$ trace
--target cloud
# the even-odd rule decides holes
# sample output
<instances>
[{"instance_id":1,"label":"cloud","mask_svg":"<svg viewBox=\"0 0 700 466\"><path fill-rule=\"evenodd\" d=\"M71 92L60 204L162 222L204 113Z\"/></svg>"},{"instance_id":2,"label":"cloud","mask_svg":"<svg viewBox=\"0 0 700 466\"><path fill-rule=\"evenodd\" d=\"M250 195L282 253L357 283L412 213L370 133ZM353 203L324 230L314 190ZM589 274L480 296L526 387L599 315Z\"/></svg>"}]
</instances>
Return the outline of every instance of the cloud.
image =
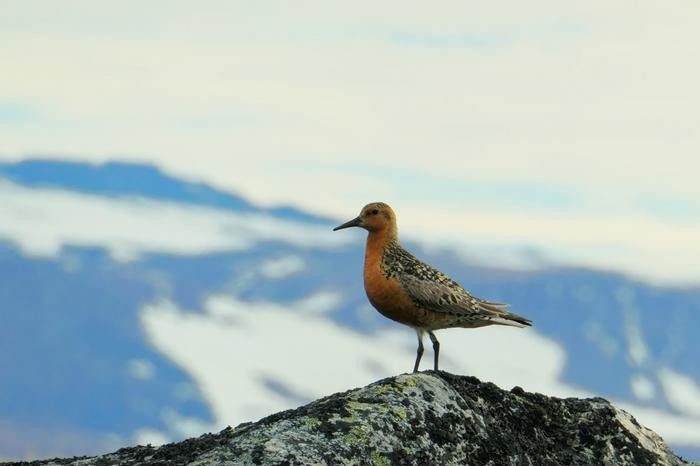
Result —
<instances>
[{"instance_id":1,"label":"cloud","mask_svg":"<svg viewBox=\"0 0 700 466\"><path fill-rule=\"evenodd\" d=\"M17 158L36 153L65 155L97 161L118 158L154 161L174 174L243 192L262 204L291 204L341 218L370 200L389 200L418 221L454 194L452 204L437 215L464 221L449 221L452 236L472 239L476 235L492 235L497 243L521 231L527 247L548 244L553 236L594 237L590 244L599 258L618 247L622 270L640 270L642 254L661 259L660 267L689 276L691 269L680 260L684 249L694 258L700 251L686 239L696 234L695 228L675 228L678 221L697 224L700 186L696 181L700 137L696 131L700 70L692 58L700 36L694 20L698 3L685 1L671 8L656 2L532 2L520 4L446 2L440 9L409 1L333 7L317 0L298 3L168 2L94 4L76 0L73 9L26 2L15 2L3 12L6 20L0 35L0 60L11 65L0 77L0 100L34 111L36 116L3 132L3 158ZM562 260L588 258L590 248L555 247L547 250ZM470 186L480 190L478 206L460 203ZM555 200L566 201L558 207L570 216L549 213ZM332 161L321 174L306 168ZM594 259L584 263L605 266L614 260ZM625 250L629 238L645 247ZM556 192L538 191L533 186L551 187ZM423 182L406 173L425 175ZM581 198L587 211L577 210ZM490 231L479 231L493 221Z\"/></svg>"},{"instance_id":2,"label":"cloud","mask_svg":"<svg viewBox=\"0 0 700 466\"><path fill-rule=\"evenodd\" d=\"M292 8L281 4L253 6L212 2L190 7L156 2L145 11L133 2L98 10L84 1L75 12L17 4L6 15L15 26L4 31L1 58L13 67L0 78L4 94L42 109L55 122L4 136L6 153L16 156L32 151L62 152L103 159L114 154L156 158L166 166L214 180L219 185L242 186L259 200L307 203L297 192L289 192L283 174L268 174L268 167L282 161L333 159L368 162L380 158L390 164L441 175L561 180L570 185L590 185L619 189L620 184L639 188L661 180L672 181L666 190L698 194L689 172L678 168L694 163L699 143L694 128L700 70L686 58L699 33L686 13L697 6L691 3L672 9L650 2L610 5L562 4L546 1L520 7L452 2L439 9L389 2L382 7L352 10L310 1ZM405 46L390 40L396 32L423 37L489 37L495 30L518 38L506 47ZM586 26L572 38L543 34L570 23ZM136 26L119 31L125 22ZM32 137L40 129L43 138Z\"/></svg>"}]
</instances>

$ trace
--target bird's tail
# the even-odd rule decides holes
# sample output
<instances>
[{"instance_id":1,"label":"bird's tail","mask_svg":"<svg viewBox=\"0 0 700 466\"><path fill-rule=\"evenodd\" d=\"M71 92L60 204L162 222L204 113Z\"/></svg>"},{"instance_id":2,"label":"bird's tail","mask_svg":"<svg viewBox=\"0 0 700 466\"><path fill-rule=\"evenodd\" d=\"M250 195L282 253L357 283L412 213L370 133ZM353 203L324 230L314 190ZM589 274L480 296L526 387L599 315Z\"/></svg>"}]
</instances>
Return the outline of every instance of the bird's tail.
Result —
<instances>
[{"instance_id":1,"label":"bird's tail","mask_svg":"<svg viewBox=\"0 0 700 466\"><path fill-rule=\"evenodd\" d=\"M488 320L494 324L518 327L521 328L532 326L532 321L529 319L504 309L508 304L488 302L485 301L481 303L481 307L491 312L492 316Z\"/></svg>"},{"instance_id":2,"label":"bird's tail","mask_svg":"<svg viewBox=\"0 0 700 466\"><path fill-rule=\"evenodd\" d=\"M503 325L508 325L517 327L521 328L528 327L532 326L532 322L531 320L517 314L508 312L502 316L503 321L504 319Z\"/></svg>"}]
</instances>

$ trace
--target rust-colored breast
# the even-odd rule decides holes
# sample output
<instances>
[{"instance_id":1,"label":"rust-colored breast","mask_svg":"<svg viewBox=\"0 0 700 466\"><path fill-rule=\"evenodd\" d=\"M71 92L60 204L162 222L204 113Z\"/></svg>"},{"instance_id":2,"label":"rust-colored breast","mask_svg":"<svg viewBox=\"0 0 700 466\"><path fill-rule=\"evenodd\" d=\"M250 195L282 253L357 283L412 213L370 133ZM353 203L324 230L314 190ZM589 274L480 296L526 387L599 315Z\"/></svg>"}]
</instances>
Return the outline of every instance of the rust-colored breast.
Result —
<instances>
[{"instance_id":1,"label":"rust-colored breast","mask_svg":"<svg viewBox=\"0 0 700 466\"><path fill-rule=\"evenodd\" d=\"M381 265L383 248L375 246L368 241L365 257L364 276L364 285L369 301L381 314L395 321L414 327L423 327L426 319L426 311L417 307L395 279L387 278L382 271Z\"/></svg>"}]
</instances>

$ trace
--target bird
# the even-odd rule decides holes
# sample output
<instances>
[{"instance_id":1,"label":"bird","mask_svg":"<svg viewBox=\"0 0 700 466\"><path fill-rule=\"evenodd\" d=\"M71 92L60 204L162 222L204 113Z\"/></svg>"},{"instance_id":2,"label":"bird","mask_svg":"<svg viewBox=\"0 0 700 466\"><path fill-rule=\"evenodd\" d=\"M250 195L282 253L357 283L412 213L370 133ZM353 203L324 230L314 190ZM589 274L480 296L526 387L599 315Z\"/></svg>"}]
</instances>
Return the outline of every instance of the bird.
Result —
<instances>
[{"instance_id":1,"label":"bird","mask_svg":"<svg viewBox=\"0 0 700 466\"><path fill-rule=\"evenodd\" d=\"M413 328L419 338L413 372L417 373L424 350L423 341L426 332L432 342L434 357L434 370L438 371L440 344L435 334L436 330L451 328L474 328L492 325L502 325L522 328L532 326L532 320L506 310L509 305L482 299L471 294L446 274L419 260L401 246L398 235L396 215L390 206L383 202L373 202L364 206L357 217L333 228L333 232L355 226L368 231L365 252L363 278L367 298L374 308L387 318Z\"/></svg>"}]
</instances>

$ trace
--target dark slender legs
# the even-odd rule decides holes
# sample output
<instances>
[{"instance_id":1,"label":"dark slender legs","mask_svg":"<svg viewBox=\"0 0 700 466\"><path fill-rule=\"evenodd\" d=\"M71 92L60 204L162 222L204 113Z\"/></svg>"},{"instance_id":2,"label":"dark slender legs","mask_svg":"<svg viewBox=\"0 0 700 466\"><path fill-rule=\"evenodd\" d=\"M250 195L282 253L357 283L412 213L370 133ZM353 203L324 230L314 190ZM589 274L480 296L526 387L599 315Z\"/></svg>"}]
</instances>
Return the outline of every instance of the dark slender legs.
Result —
<instances>
[{"instance_id":1,"label":"dark slender legs","mask_svg":"<svg viewBox=\"0 0 700 466\"><path fill-rule=\"evenodd\" d=\"M424 331L420 329L417 329L418 343L417 354L413 371L414 373L418 372L419 364L424 351L424 347L422 341ZM434 370L437 371L438 367L440 344L435 335L432 331L428 331L428 334L432 343L434 352Z\"/></svg>"},{"instance_id":2,"label":"dark slender legs","mask_svg":"<svg viewBox=\"0 0 700 466\"><path fill-rule=\"evenodd\" d=\"M422 341L422 337L423 333L422 331L418 331L418 343L417 354L413 371L415 374L418 370L419 364L424 351L424 347Z\"/></svg>"},{"instance_id":3,"label":"dark slender legs","mask_svg":"<svg viewBox=\"0 0 700 466\"><path fill-rule=\"evenodd\" d=\"M429 331L428 333L433 346L434 354L434 371L438 371L439 352L440 348L440 344L435 335L432 331Z\"/></svg>"}]
</instances>

